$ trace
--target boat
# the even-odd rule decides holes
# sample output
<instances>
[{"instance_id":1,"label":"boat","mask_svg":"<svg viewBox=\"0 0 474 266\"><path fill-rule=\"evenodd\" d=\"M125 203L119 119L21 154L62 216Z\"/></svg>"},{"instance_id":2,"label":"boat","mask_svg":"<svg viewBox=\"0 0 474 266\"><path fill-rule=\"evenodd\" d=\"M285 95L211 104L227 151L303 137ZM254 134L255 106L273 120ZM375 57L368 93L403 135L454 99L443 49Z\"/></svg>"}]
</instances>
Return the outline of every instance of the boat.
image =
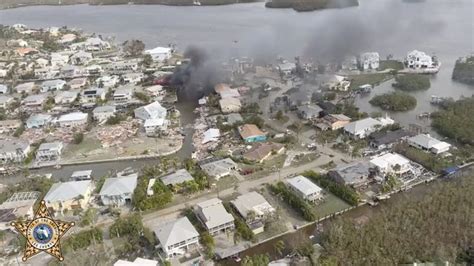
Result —
<instances>
[{"instance_id":1,"label":"boat","mask_svg":"<svg viewBox=\"0 0 474 266\"><path fill-rule=\"evenodd\" d=\"M194 0L196 1L193 1L193 5L197 6L201 6L201 4L198 0Z\"/></svg>"}]
</instances>

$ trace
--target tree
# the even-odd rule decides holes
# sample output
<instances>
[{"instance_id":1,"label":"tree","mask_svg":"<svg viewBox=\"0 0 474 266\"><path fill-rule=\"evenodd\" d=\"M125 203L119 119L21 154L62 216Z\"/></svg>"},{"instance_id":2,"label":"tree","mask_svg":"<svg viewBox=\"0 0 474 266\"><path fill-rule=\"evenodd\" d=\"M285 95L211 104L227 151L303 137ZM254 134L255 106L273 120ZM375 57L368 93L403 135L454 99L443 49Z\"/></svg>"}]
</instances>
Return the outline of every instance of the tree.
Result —
<instances>
[{"instance_id":1,"label":"tree","mask_svg":"<svg viewBox=\"0 0 474 266\"><path fill-rule=\"evenodd\" d=\"M242 264L242 266L266 266L269 264L270 260L269 256L265 254L256 254L258 255L250 256L252 257L247 256L243 259Z\"/></svg>"},{"instance_id":2,"label":"tree","mask_svg":"<svg viewBox=\"0 0 474 266\"><path fill-rule=\"evenodd\" d=\"M376 106L380 107L384 110L395 111L406 111L411 110L415 108L417 104L417 99L412 96L406 93L398 92L391 92L393 93L388 93L380 95L377 95L370 100L369 103Z\"/></svg>"},{"instance_id":3,"label":"tree","mask_svg":"<svg viewBox=\"0 0 474 266\"><path fill-rule=\"evenodd\" d=\"M403 74L405 75L400 75L395 78L395 83L392 84L395 88L406 91L410 91L425 90L429 88L430 88L430 80L428 76L419 74Z\"/></svg>"},{"instance_id":4,"label":"tree","mask_svg":"<svg viewBox=\"0 0 474 266\"><path fill-rule=\"evenodd\" d=\"M126 55L130 57L136 57L140 56L143 52L145 48L145 44L140 40L128 40L123 43L123 50Z\"/></svg>"},{"instance_id":5,"label":"tree","mask_svg":"<svg viewBox=\"0 0 474 266\"><path fill-rule=\"evenodd\" d=\"M81 132L77 132L79 133L74 133L73 138L73 143L77 145L78 144L82 143L82 142L84 138L84 134Z\"/></svg>"},{"instance_id":6,"label":"tree","mask_svg":"<svg viewBox=\"0 0 474 266\"><path fill-rule=\"evenodd\" d=\"M143 57L142 64L147 67L151 66L153 63L153 59L151 55L149 54L145 54Z\"/></svg>"},{"instance_id":7,"label":"tree","mask_svg":"<svg viewBox=\"0 0 474 266\"><path fill-rule=\"evenodd\" d=\"M281 256L283 255L283 252L286 247L285 242L282 240L277 241L274 245L274 248L277 253Z\"/></svg>"}]
</instances>

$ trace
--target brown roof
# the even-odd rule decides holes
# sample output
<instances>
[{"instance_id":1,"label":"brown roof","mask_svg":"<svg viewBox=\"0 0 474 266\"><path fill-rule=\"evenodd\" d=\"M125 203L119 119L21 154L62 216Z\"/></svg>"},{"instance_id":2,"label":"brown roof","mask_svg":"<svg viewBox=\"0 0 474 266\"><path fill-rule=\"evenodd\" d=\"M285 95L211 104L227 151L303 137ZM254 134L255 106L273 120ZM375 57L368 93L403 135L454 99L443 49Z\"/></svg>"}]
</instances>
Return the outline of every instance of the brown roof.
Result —
<instances>
[{"instance_id":1,"label":"brown roof","mask_svg":"<svg viewBox=\"0 0 474 266\"><path fill-rule=\"evenodd\" d=\"M256 125L252 124L245 124L239 128L239 132L242 138L245 139L249 137L256 136L265 135L265 133L260 130Z\"/></svg>"},{"instance_id":2,"label":"brown roof","mask_svg":"<svg viewBox=\"0 0 474 266\"><path fill-rule=\"evenodd\" d=\"M218 85L217 83L214 87L215 92L219 94L223 91L228 90L226 89L231 89L229 85L228 84L220 83Z\"/></svg>"},{"instance_id":3,"label":"brown roof","mask_svg":"<svg viewBox=\"0 0 474 266\"><path fill-rule=\"evenodd\" d=\"M271 154L274 151L279 152L284 146L283 144L275 143L259 143L255 145L246 153L242 156L246 159L254 161L261 161Z\"/></svg>"}]
</instances>

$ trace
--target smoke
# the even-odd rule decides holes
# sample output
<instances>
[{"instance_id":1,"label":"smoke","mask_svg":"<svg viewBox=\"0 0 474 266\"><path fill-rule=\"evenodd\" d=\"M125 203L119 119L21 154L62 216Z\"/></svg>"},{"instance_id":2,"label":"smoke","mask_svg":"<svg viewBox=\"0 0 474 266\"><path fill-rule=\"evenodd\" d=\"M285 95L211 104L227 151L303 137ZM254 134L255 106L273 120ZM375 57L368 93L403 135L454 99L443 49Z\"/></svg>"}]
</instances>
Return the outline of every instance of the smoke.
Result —
<instances>
[{"instance_id":1,"label":"smoke","mask_svg":"<svg viewBox=\"0 0 474 266\"><path fill-rule=\"evenodd\" d=\"M187 48L184 54L185 58L189 59L189 62L177 68L171 77L170 83L175 86L179 86L178 93L180 100L189 101L194 101L210 93L215 85L221 82L225 79L225 75L218 66L220 57L211 58L205 50L194 46L192 46Z\"/></svg>"}]
</instances>

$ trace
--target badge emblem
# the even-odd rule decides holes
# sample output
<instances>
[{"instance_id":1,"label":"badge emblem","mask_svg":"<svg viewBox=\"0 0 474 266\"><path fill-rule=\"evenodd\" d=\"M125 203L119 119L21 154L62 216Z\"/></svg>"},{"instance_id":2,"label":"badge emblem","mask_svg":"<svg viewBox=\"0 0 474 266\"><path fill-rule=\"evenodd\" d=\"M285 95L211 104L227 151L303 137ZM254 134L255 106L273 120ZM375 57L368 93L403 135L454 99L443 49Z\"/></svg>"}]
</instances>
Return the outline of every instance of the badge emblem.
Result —
<instances>
[{"instance_id":1,"label":"badge emblem","mask_svg":"<svg viewBox=\"0 0 474 266\"><path fill-rule=\"evenodd\" d=\"M11 225L21 234L26 238L27 242L22 260L25 261L40 252L45 252L55 257L60 261L65 260L61 252L60 241L61 237L74 225L74 222L66 222L58 220L54 220L50 214L45 204L45 201L41 201L39 207L36 211L33 220L12 222Z\"/></svg>"}]
</instances>

